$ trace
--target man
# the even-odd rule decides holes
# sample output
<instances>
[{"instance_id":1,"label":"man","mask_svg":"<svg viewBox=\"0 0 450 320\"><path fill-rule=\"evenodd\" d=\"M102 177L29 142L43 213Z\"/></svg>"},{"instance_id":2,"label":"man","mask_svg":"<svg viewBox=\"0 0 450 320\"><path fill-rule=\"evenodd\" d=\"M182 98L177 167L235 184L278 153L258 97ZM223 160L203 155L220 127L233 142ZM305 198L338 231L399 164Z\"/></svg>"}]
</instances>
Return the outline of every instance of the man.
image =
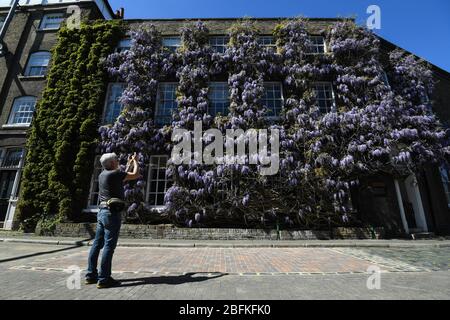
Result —
<instances>
[{"instance_id":1,"label":"man","mask_svg":"<svg viewBox=\"0 0 450 320\"><path fill-rule=\"evenodd\" d=\"M139 179L139 174L138 157L136 153L129 160L129 164L134 168L131 173L121 171L119 168L119 162L116 154L111 153L102 155L100 160L103 170L99 177L99 184L100 210L97 217L97 227L95 239L89 254L88 267L88 272L86 276L86 284L93 284L97 283L97 288L102 289L117 286L121 283L111 278L112 260L117 243L121 226L121 214L125 208L123 183ZM103 252L101 262L100 272L97 271L97 265L99 253L103 247Z\"/></svg>"}]
</instances>

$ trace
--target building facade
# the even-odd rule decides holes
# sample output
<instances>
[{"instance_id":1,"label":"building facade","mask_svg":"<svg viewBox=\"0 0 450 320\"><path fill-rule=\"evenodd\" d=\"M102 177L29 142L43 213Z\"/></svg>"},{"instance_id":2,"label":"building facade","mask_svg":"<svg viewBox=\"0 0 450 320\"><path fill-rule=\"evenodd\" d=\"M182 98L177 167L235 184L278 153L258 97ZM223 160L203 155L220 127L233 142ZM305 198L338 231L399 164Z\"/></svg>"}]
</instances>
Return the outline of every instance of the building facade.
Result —
<instances>
[{"instance_id":1,"label":"building facade","mask_svg":"<svg viewBox=\"0 0 450 320\"><path fill-rule=\"evenodd\" d=\"M0 104L1 110L0 147L2 151L0 175L1 201L0 220L5 228L11 228L14 217L14 208L20 188L20 173L24 163L26 132L32 121L34 107L45 85L45 75L50 59L50 49L56 42L58 25L64 18L64 12L72 1L62 1L47 2L44 6L38 1L19 7L10 25L4 41L9 52L0 59ZM376 176L362 180L362 187L352 194L354 205L361 219L375 226L382 225L394 230L400 230L405 234L432 232L443 234L450 234L450 169L445 167L438 168L430 166L424 169L420 175L406 177ZM153 155L149 162L145 200L148 205L156 210L164 209L164 196L172 182L166 177L167 154ZM433 66L434 75L437 82L433 97L429 97L434 110L444 125L450 125L450 75L445 71ZM181 45L179 31L186 21L179 19L162 20L125 20L129 28L153 24L161 33L163 46L175 52ZM173 109L177 107L176 94L176 80L159 83L155 109L155 122L161 126L170 122ZM227 31L238 19L202 19L210 30L209 44L216 52L224 53L228 42ZM230 102L227 79L211 82L209 86L209 111L212 115L227 114ZM113 123L123 110L119 100L125 85L112 79L109 84L104 106L102 125ZM312 44L310 54L326 54L329 49L321 31L340 19L308 19L308 26ZM273 117L278 116L284 105L283 78L265 83L264 103L270 110ZM110 19L115 16L106 1L78 1L85 19ZM334 82L315 82L314 87L321 111L325 113L334 105ZM264 46L275 47L276 43L272 35L274 29L281 19L253 19L260 32L259 43ZM86 204L86 213L97 212L99 203L97 178L101 168L97 158L93 164L94 170L89 197ZM117 51L129 50L131 40L123 39L118 46ZM382 39L382 48L388 52L397 47ZM7 6L2 7L0 1L0 24L7 11Z\"/></svg>"},{"instance_id":2,"label":"building facade","mask_svg":"<svg viewBox=\"0 0 450 320\"><path fill-rule=\"evenodd\" d=\"M11 229L14 218L15 207L20 189L20 182L21 172L24 164L25 148L27 131L31 124L36 103L40 98L46 84L46 75L51 58L51 50L57 41L57 34L61 23L73 13L68 9L72 5L77 5L80 9L80 20L112 19L115 15L108 2L103 0L91 1L52 0L48 1L36 0L21 0L7 29L4 38L1 39L4 51L0 58L0 160L0 226ZM0 28L5 23L12 0L0 0Z\"/></svg>"}]
</instances>

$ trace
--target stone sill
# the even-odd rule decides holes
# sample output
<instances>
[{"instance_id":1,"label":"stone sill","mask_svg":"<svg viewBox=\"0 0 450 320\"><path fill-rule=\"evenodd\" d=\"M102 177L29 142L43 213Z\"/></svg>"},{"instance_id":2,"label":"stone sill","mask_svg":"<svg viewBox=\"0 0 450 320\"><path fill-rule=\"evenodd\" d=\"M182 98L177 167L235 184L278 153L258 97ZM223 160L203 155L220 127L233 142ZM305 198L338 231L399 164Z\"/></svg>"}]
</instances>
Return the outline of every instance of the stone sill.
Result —
<instances>
[{"instance_id":1,"label":"stone sill","mask_svg":"<svg viewBox=\"0 0 450 320\"><path fill-rule=\"evenodd\" d=\"M46 79L46 78L45 74L44 76L27 76L21 75L17 77L22 81L41 81Z\"/></svg>"}]
</instances>

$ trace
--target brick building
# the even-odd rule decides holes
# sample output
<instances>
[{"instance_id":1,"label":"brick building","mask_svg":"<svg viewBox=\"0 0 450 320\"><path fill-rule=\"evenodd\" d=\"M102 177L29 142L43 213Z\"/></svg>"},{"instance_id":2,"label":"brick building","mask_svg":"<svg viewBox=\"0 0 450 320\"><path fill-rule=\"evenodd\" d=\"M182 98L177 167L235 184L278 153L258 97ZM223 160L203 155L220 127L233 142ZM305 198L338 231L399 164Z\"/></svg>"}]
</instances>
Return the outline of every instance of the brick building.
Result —
<instances>
[{"instance_id":1,"label":"brick building","mask_svg":"<svg viewBox=\"0 0 450 320\"><path fill-rule=\"evenodd\" d=\"M38 4L42 1L28 1L17 9L4 38L7 51L0 59L0 127L0 147L2 151L0 174L0 221L5 221L4 228L11 228L20 184L20 172L22 167L26 132L31 123L34 107L45 85L45 73L50 60L49 51L56 41L58 25L64 18L68 7L73 1L55 1ZM364 180L363 187L352 196L360 217L372 225L384 225L392 229L401 229L404 233L433 232L444 234L450 233L450 174L448 168L429 167L418 176L402 177L379 176ZM166 154L151 157L145 200L157 210L163 207L164 194L170 183L165 176ZM434 96L430 98L435 112L446 126L450 126L450 74L440 68L432 66L437 83ZM159 20L125 20L130 28L145 24L154 24L163 36L163 46L173 50L180 46L179 30L186 21L179 19L163 19ZM176 83L168 82L159 84L155 117L157 123L164 124L170 114L166 112L176 106L175 95ZM227 30L237 19L202 19L211 31L210 44L217 52L224 52L227 42ZM112 81L108 84L108 92L105 101L102 124L113 123L123 108L118 102L123 89L123 84ZM75 1L81 8L83 19L113 19L114 14L106 1L86 1ZM324 38L319 35L322 30L339 19L309 19L308 28L314 44L313 49L315 54L325 54L328 49ZM225 113L229 104L227 81L210 83L210 100L215 112ZM283 105L283 80L266 83L265 104L279 110ZM260 43L266 46L276 46L271 32L281 19L254 19L260 33ZM101 170L97 159L93 176L90 195L86 202L86 212L95 212L98 207L98 188L96 178ZM316 93L325 95L324 107L333 103L333 82L316 84ZM8 10L10 0L0 0L0 26ZM396 48L394 44L382 40L382 49L388 52ZM130 45L129 39L123 39L116 50L126 50Z\"/></svg>"}]
</instances>

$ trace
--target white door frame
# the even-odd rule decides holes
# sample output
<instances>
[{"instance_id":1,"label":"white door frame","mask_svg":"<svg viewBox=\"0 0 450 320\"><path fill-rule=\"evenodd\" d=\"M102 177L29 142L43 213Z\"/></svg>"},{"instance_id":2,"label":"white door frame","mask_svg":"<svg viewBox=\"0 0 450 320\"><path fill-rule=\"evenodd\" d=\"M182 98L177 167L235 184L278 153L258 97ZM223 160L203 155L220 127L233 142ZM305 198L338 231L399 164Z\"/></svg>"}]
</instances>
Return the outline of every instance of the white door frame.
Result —
<instances>
[{"instance_id":1,"label":"white door frame","mask_svg":"<svg viewBox=\"0 0 450 320\"><path fill-rule=\"evenodd\" d=\"M428 232L428 228L425 215L425 211L423 205L422 199L417 178L415 175L411 175L404 180L404 182L409 200L411 201L413 206L416 224L418 229L422 232ZM398 179L394 180L396 191L398 204L400 209L400 213L403 226L404 229L407 234L411 234L407 221L405 211L403 204L403 200L400 187L400 183Z\"/></svg>"}]
</instances>

